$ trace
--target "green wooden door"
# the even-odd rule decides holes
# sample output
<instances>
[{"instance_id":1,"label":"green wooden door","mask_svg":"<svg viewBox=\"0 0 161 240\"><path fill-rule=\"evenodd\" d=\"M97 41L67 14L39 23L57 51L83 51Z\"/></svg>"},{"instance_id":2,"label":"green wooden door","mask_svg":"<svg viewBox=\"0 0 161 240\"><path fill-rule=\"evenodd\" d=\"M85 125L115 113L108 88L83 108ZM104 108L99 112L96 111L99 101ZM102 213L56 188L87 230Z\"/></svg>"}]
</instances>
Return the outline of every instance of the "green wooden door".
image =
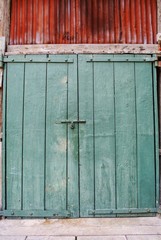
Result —
<instances>
[{"instance_id":1,"label":"green wooden door","mask_svg":"<svg viewBox=\"0 0 161 240\"><path fill-rule=\"evenodd\" d=\"M156 78L152 56L116 55L66 55L10 56L5 58L4 94L3 149L3 216L41 217L87 217L120 216L136 214L150 214L156 212L158 195L158 173L157 130Z\"/></svg>"},{"instance_id":2,"label":"green wooden door","mask_svg":"<svg viewBox=\"0 0 161 240\"><path fill-rule=\"evenodd\" d=\"M122 216L126 214L140 214L156 212L156 207L158 203L158 141L156 91L156 80L154 64L152 63L153 59L151 56L136 55L80 55L78 63L79 79L79 118L86 118L86 125L79 126L79 151L80 173L80 216L85 217L93 216L97 217L106 216Z\"/></svg>"},{"instance_id":3,"label":"green wooden door","mask_svg":"<svg viewBox=\"0 0 161 240\"><path fill-rule=\"evenodd\" d=\"M5 178L6 180L4 206L6 210L6 215L21 216L71 217L71 211L73 217L79 216L78 209L78 128L76 124L73 132L68 124L59 124L60 121L69 119L73 120L77 119L78 114L77 105L77 56L58 56L13 56L6 59L7 64L5 70L7 75L7 79L5 88L6 92L6 104L5 108L6 112L5 129L6 129L5 138L6 146L5 144L6 153Z\"/></svg>"}]
</instances>

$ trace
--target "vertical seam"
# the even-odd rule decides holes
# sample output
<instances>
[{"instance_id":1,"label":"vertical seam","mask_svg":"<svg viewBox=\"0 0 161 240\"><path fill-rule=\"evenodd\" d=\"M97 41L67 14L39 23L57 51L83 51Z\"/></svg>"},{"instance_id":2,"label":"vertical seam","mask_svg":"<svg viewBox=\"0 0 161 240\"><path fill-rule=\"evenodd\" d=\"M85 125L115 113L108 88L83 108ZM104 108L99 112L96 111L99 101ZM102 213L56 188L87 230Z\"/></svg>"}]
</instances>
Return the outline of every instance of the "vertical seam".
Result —
<instances>
[{"instance_id":1,"label":"vertical seam","mask_svg":"<svg viewBox=\"0 0 161 240\"><path fill-rule=\"evenodd\" d=\"M46 65L46 77L45 81L46 79L45 84L45 121L44 136L44 210L46 210L46 130L47 114L47 75L48 77L47 72L48 63L44 64Z\"/></svg>"},{"instance_id":2,"label":"vertical seam","mask_svg":"<svg viewBox=\"0 0 161 240\"><path fill-rule=\"evenodd\" d=\"M116 153L116 106L115 91L116 90L115 87L116 89L115 82L116 84L115 71L115 64L113 61L113 73L114 77L113 75L114 82L113 80L114 95L114 131L115 147L115 209L117 209L117 161L116 156L117 158Z\"/></svg>"},{"instance_id":3,"label":"vertical seam","mask_svg":"<svg viewBox=\"0 0 161 240\"><path fill-rule=\"evenodd\" d=\"M68 133L68 124L66 124L66 210L68 210L68 136L69 138ZM69 71L68 67L69 67L68 63L65 64L67 64L67 96L66 96L67 98L66 109L67 107L66 112L66 118L68 121L68 89L69 85L68 84L69 84L68 80L69 82L68 73L69 75Z\"/></svg>"},{"instance_id":4,"label":"vertical seam","mask_svg":"<svg viewBox=\"0 0 161 240\"><path fill-rule=\"evenodd\" d=\"M137 100L136 85L136 62L134 62L134 81L135 87L134 85L135 89L135 113L136 129L136 184L137 188L136 192L137 196L136 195L137 201L137 208L139 207L138 204L139 202L138 199L139 201L138 196L138 189L139 191L138 184L138 147L137 143L138 145L137 137L138 133L137 135Z\"/></svg>"},{"instance_id":5,"label":"vertical seam","mask_svg":"<svg viewBox=\"0 0 161 240\"><path fill-rule=\"evenodd\" d=\"M22 167L21 180L21 210L23 210L23 179L24 163L24 113L25 105L24 107L25 101L25 77L26 65L24 62L24 69L23 84L23 102L22 117L22 161L21 165L22 163L21 169Z\"/></svg>"},{"instance_id":6,"label":"vertical seam","mask_svg":"<svg viewBox=\"0 0 161 240\"><path fill-rule=\"evenodd\" d=\"M94 169L93 169L94 185L94 210L97 210L95 209L96 207L96 189L95 182L96 184L95 178L96 174L95 163L95 110L94 112L95 108L95 103L94 99L95 95L95 87L94 82L95 84L94 77L94 69L95 65L94 67L94 62L92 62L92 72L93 78L92 76L93 84L93 165Z\"/></svg>"},{"instance_id":7,"label":"vertical seam","mask_svg":"<svg viewBox=\"0 0 161 240\"><path fill-rule=\"evenodd\" d=\"M79 131L79 123L78 126L78 204L79 218L80 216L80 146ZM78 60L79 62L79 57L77 54L77 63L76 61L77 67L77 117L79 121L79 70L78 68L79 64Z\"/></svg>"}]
</instances>

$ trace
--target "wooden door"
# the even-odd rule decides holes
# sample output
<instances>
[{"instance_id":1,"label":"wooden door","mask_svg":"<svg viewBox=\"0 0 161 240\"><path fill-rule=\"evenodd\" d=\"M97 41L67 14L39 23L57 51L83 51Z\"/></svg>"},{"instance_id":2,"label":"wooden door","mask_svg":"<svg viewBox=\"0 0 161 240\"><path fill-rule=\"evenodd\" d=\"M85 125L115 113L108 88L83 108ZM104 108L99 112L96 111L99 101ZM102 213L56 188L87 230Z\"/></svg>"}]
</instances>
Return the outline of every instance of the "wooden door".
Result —
<instances>
[{"instance_id":1,"label":"wooden door","mask_svg":"<svg viewBox=\"0 0 161 240\"><path fill-rule=\"evenodd\" d=\"M136 214L146 214L156 212L156 207L158 203L158 169L158 147L156 87L156 78L154 64L152 63L155 59L150 55L103 55L79 55L78 61L79 83L79 118L86 118L86 125L79 125L79 152L80 174L80 217L87 217L118 216Z\"/></svg>"},{"instance_id":2,"label":"wooden door","mask_svg":"<svg viewBox=\"0 0 161 240\"><path fill-rule=\"evenodd\" d=\"M17 217L91 217L139 215L156 213L158 204L158 144L156 86L156 80L154 64L155 58L150 55L108 55L48 55L10 56L5 58L4 94L3 149L3 215Z\"/></svg>"},{"instance_id":3,"label":"wooden door","mask_svg":"<svg viewBox=\"0 0 161 240\"><path fill-rule=\"evenodd\" d=\"M12 56L5 59L7 63L5 69L7 80L5 83L5 112L6 120L4 120L5 136L4 144L5 146L5 172L4 177L5 185L3 206L6 211L5 215L20 216L62 217L79 216L78 209L78 127L76 123L74 129L70 129L70 124L60 123L65 120L76 120L78 116L77 101L77 58L75 55L71 56L64 55L50 56L33 56Z\"/></svg>"}]
</instances>

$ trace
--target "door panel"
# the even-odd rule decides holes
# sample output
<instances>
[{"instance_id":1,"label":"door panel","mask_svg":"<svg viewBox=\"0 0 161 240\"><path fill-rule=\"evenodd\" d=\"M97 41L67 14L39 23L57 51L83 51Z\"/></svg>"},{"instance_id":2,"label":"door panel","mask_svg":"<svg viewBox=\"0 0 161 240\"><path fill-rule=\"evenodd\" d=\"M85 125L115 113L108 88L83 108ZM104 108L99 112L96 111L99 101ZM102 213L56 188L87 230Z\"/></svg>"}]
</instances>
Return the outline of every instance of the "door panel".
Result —
<instances>
[{"instance_id":1,"label":"door panel","mask_svg":"<svg viewBox=\"0 0 161 240\"><path fill-rule=\"evenodd\" d=\"M24 210L37 209L44 209L44 162L45 150L44 146L45 128L45 99L46 77L46 67L44 63L25 63L24 82L24 87L23 124L23 152L22 163L23 167L22 172L23 176L22 187L23 193L22 191L23 204L22 206Z\"/></svg>"},{"instance_id":2,"label":"door panel","mask_svg":"<svg viewBox=\"0 0 161 240\"><path fill-rule=\"evenodd\" d=\"M114 133L115 129L114 122L114 88L113 67L113 63L87 62L91 57L82 55L79 58L79 118L86 118L86 125L79 126L80 150L80 212L81 216L89 216L88 212L89 210L106 208L111 209L115 208L115 140Z\"/></svg>"},{"instance_id":3,"label":"door panel","mask_svg":"<svg viewBox=\"0 0 161 240\"><path fill-rule=\"evenodd\" d=\"M63 120L73 120L77 119L77 70L76 65L72 64L66 64L62 63L60 64L49 63L47 70L47 96L46 131L46 203L46 210L54 209L55 212L60 214L67 210L74 212L74 216L78 216L78 128L76 125L74 129L71 129L69 124L59 123ZM74 57L74 61L76 61L76 57Z\"/></svg>"},{"instance_id":4,"label":"door panel","mask_svg":"<svg viewBox=\"0 0 161 240\"><path fill-rule=\"evenodd\" d=\"M3 176L4 182L3 195L3 216L26 217L110 217L140 214L151 214L156 212L156 187L157 181L156 176L158 155L154 153L157 145L155 115L154 100L156 90L153 85L153 65L154 57L147 55L81 55L59 55L11 56L5 57L4 123L3 158Z\"/></svg>"},{"instance_id":5,"label":"door panel","mask_svg":"<svg viewBox=\"0 0 161 240\"><path fill-rule=\"evenodd\" d=\"M135 66L134 62L127 63L125 62L117 63L116 61L115 66L115 108L116 116L115 114L116 130L116 171L117 193L117 208L121 209L126 208L137 208L137 185L136 150L136 109L135 100L136 102L135 95Z\"/></svg>"},{"instance_id":6,"label":"door panel","mask_svg":"<svg viewBox=\"0 0 161 240\"><path fill-rule=\"evenodd\" d=\"M24 63L8 63L5 70L7 78L7 81L5 78L5 86L6 88L4 92L6 93L4 103L4 107L6 115L6 119L3 119L3 125L5 122L5 135L6 143L4 147L4 141L3 142L3 151L6 155L6 163L3 162L5 168L2 168L6 171L3 172L5 184L5 188L3 192L3 199L5 200L3 203L7 209L16 209L21 210L22 200L21 196L22 192L22 147L23 149L22 142L23 130L22 126L23 112L23 98L24 80L23 82L24 74ZM14 91L12 90L14 85Z\"/></svg>"},{"instance_id":7,"label":"door panel","mask_svg":"<svg viewBox=\"0 0 161 240\"><path fill-rule=\"evenodd\" d=\"M5 59L10 63L6 64L7 79L6 122L6 148L7 152L6 157L6 166L7 166L5 179L7 179L5 187L6 189L6 205L5 214L9 216L28 216L69 217L79 217L78 207L79 203L78 198L78 124L75 124L75 128L71 129L69 124L59 123L64 120L77 120L78 116L77 91L77 56L60 55L54 56L33 56L13 56ZM14 192L10 189L14 188Z\"/></svg>"},{"instance_id":8,"label":"door panel","mask_svg":"<svg viewBox=\"0 0 161 240\"><path fill-rule=\"evenodd\" d=\"M78 62L79 68L78 67L79 73L79 119L86 119L86 124L79 125L79 152L80 174L80 216L88 217L88 210L95 207L95 196L94 192L95 184L95 176L94 153L94 114L93 110L94 104L93 106L94 101L93 96L93 71L92 64L87 64L86 60L90 59L90 56L83 56L81 55Z\"/></svg>"},{"instance_id":9,"label":"door panel","mask_svg":"<svg viewBox=\"0 0 161 240\"><path fill-rule=\"evenodd\" d=\"M136 63L136 95L137 117L137 146L138 152L137 150L138 168L138 207L148 207L152 206L154 207L156 203L155 198L155 156L155 146L155 134L154 136L155 128L153 110L154 110L153 105L153 81L151 81L152 72L151 63L142 63L142 66ZM146 85L145 83L146 80Z\"/></svg>"},{"instance_id":10,"label":"door panel","mask_svg":"<svg viewBox=\"0 0 161 240\"><path fill-rule=\"evenodd\" d=\"M97 216L122 216L126 214L148 213L146 208L151 208L150 211L155 211L155 172L154 168L155 160L154 156L155 148L154 116L153 89L153 81L152 64L148 62L145 63L145 58L150 56L121 55L80 55L78 60L79 78L79 118L86 118L86 125L79 126L79 142L80 180L80 217Z\"/></svg>"}]
</instances>

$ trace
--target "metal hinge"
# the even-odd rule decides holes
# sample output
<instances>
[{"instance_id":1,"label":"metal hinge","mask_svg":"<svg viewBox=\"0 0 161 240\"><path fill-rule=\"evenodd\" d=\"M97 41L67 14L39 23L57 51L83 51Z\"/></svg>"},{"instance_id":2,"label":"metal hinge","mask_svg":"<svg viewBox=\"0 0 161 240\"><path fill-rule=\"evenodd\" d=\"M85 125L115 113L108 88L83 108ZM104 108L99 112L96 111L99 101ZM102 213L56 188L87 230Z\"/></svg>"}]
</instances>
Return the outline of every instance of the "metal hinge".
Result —
<instances>
[{"instance_id":1,"label":"metal hinge","mask_svg":"<svg viewBox=\"0 0 161 240\"><path fill-rule=\"evenodd\" d=\"M3 56L4 55L0 54L0 68L4 67L3 66Z\"/></svg>"}]
</instances>

